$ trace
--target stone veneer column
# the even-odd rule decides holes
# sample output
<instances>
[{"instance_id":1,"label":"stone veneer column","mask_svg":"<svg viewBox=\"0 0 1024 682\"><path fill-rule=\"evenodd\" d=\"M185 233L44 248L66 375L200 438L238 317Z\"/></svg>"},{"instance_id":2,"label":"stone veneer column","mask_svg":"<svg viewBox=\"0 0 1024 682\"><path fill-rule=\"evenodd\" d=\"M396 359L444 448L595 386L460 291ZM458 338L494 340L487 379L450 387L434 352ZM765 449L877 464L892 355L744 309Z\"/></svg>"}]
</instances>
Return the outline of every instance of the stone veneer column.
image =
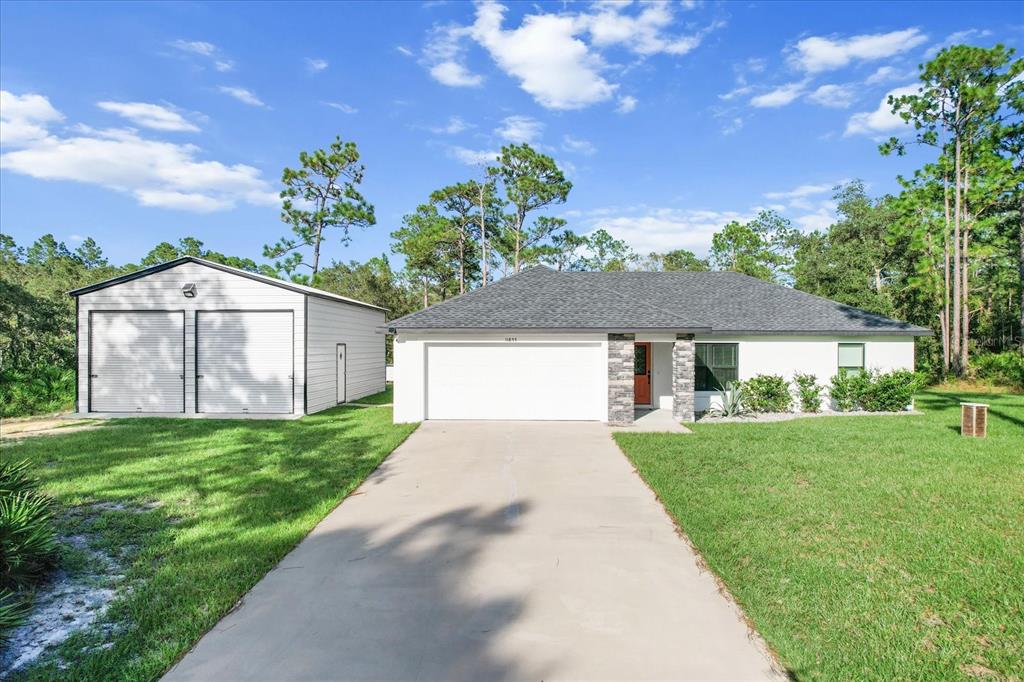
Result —
<instances>
[{"instance_id":1,"label":"stone veneer column","mask_svg":"<svg viewBox=\"0 0 1024 682\"><path fill-rule=\"evenodd\" d=\"M695 367L695 347L693 334L678 334L673 346L672 361L673 416L676 420L686 422L693 422L695 418L694 411Z\"/></svg>"},{"instance_id":2,"label":"stone veneer column","mask_svg":"<svg viewBox=\"0 0 1024 682\"><path fill-rule=\"evenodd\" d=\"M608 424L615 426L630 425L634 423L634 334L608 334Z\"/></svg>"}]
</instances>

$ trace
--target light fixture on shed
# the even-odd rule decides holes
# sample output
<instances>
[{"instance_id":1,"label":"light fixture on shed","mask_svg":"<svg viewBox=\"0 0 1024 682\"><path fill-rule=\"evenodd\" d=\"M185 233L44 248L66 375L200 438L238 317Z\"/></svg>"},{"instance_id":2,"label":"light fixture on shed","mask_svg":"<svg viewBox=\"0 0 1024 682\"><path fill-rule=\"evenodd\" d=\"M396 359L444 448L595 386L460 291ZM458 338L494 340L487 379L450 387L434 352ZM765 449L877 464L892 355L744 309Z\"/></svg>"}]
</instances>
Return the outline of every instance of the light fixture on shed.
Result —
<instances>
[{"instance_id":1,"label":"light fixture on shed","mask_svg":"<svg viewBox=\"0 0 1024 682\"><path fill-rule=\"evenodd\" d=\"M196 296L197 290L196 284L190 282L182 285L182 291L183 295L187 298L193 298Z\"/></svg>"}]
</instances>

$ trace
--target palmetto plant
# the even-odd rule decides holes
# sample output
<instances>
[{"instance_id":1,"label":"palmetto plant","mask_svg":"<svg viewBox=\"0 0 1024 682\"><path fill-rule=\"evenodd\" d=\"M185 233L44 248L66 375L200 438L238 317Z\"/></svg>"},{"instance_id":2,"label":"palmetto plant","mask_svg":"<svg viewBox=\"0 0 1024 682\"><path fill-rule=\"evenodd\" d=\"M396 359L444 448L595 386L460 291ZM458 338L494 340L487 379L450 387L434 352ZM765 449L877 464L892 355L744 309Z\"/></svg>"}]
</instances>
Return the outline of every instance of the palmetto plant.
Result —
<instances>
[{"instance_id":1,"label":"palmetto plant","mask_svg":"<svg viewBox=\"0 0 1024 682\"><path fill-rule=\"evenodd\" d=\"M733 417L744 416L751 413L744 403L745 399L743 387L740 382L730 382L726 384L725 390L719 392L721 403L721 407L713 407L709 412L710 416L721 417Z\"/></svg>"},{"instance_id":2,"label":"palmetto plant","mask_svg":"<svg viewBox=\"0 0 1024 682\"><path fill-rule=\"evenodd\" d=\"M23 623L29 609L29 603L10 590L0 589L0 645L4 644L9 638L10 632L16 627Z\"/></svg>"},{"instance_id":3,"label":"palmetto plant","mask_svg":"<svg viewBox=\"0 0 1024 682\"><path fill-rule=\"evenodd\" d=\"M37 490L38 483L28 473L28 466L26 462L0 464L0 589L17 590L27 587L41 580L57 560L57 543L54 525L54 511L51 499Z\"/></svg>"}]
</instances>

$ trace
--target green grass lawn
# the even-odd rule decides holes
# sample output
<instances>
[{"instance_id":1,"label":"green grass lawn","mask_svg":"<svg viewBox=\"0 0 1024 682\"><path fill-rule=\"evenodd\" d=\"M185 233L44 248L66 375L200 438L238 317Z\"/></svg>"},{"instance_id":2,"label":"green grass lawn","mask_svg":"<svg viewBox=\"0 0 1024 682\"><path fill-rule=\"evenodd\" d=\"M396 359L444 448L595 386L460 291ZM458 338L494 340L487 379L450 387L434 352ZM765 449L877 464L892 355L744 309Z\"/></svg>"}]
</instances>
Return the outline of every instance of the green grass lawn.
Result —
<instances>
[{"instance_id":1,"label":"green grass lawn","mask_svg":"<svg viewBox=\"0 0 1024 682\"><path fill-rule=\"evenodd\" d=\"M926 392L916 400L922 416L829 417L776 423L695 424L694 435L616 433L616 441L794 676L801 679L967 679L1020 680L1024 674L1024 395L972 395ZM989 437L983 440L960 437L958 401L974 399L991 404Z\"/></svg>"},{"instance_id":2,"label":"green grass lawn","mask_svg":"<svg viewBox=\"0 0 1024 682\"><path fill-rule=\"evenodd\" d=\"M71 637L59 651L70 666L66 671L42 664L27 673L31 679L154 679L164 672L399 444L413 431L416 425L393 425L391 408L340 407L295 421L131 419L116 421L101 429L3 444L2 457L30 459L45 488L68 512L62 517L62 533L87 536L94 548L100 548L123 560L131 592L114 602L101 624L116 624L112 648L100 649L102 626Z\"/></svg>"}]
</instances>

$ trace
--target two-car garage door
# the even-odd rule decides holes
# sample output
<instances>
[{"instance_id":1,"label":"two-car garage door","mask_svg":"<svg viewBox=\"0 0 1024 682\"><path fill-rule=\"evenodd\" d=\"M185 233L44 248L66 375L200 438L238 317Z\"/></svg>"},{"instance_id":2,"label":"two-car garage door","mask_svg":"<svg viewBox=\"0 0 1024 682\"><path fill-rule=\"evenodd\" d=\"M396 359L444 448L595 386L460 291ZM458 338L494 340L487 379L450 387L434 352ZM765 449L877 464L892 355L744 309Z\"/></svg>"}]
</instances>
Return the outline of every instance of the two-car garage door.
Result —
<instances>
[{"instance_id":1,"label":"two-car garage door","mask_svg":"<svg viewBox=\"0 0 1024 682\"><path fill-rule=\"evenodd\" d=\"M428 419L538 420L600 420L605 419L607 362L600 343L431 343L426 345L426 415Z\"/></svg>"},{"instance_id":2,"label":"two-car garage door","mask_svg":"<svg viewBox=\"0 0 1024 682\"><path fill-rule=\"evenodd\" d=\"M208 413L291 413L293 409L294 379L294 325L292 311L197 311L195 317L194 367L196 411ZM185 411L186 387L185 313L181 311L92 311L89 316L89 411L94 412L179 413Z\"/></svg>"}]
</instances>

